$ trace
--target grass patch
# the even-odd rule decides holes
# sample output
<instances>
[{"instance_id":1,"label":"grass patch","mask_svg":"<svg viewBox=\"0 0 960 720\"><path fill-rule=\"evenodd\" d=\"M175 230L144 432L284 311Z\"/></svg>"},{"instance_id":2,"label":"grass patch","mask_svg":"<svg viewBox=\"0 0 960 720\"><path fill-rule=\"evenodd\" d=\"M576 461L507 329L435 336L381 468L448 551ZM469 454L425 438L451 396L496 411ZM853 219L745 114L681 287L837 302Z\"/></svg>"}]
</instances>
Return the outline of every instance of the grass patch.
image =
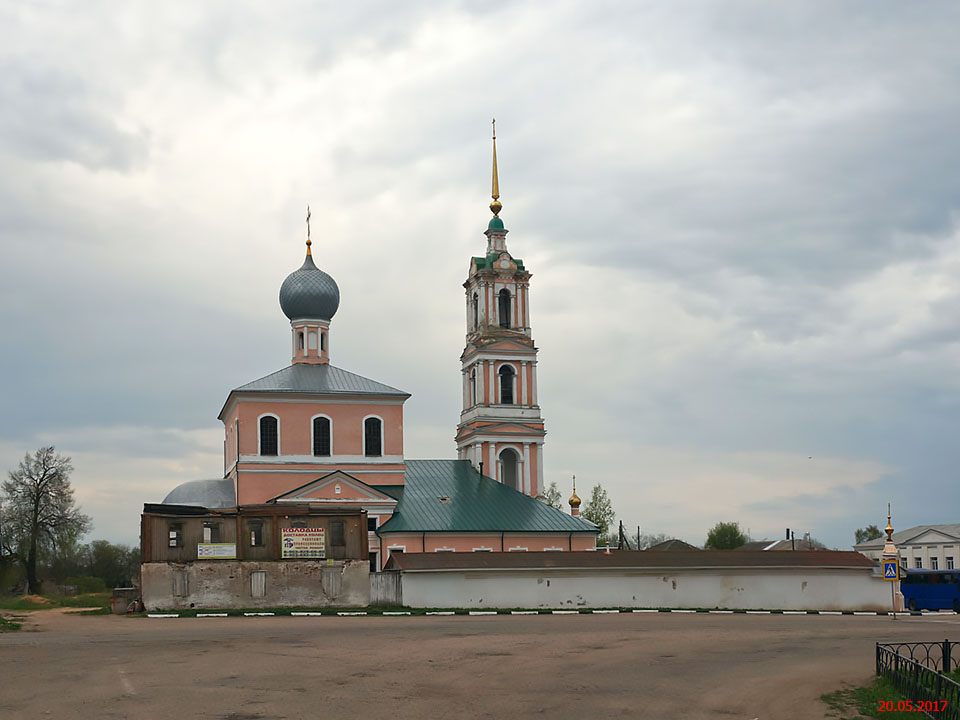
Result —
<instances>
[{"instance_id":1,"label":"grass patch","mask_svg":"<svg viewBox=\"0 0 960 720\"><path fill-rule=\"evenodd\" d=\"M826 716L840 720L864 720L868 718L891 720L915 720L919 717L924 717L923 713L912 711L880 711L880 701L892 701L896 703L904 699L887 678L877 677L869 684L863 687L843 689L829 694L825 694L820 697L831 709Z\"/></svg>"},{"instance_id":2,"label":"grass patch","mask_svg":"<svg viewBox=\"0 0 960 720\"><path fill-rule=\"evenodd\" d=\"M67 607L109 607L111 595L108 591L104 593L93 593L71 596L55 595L37 596L31 595L16 597L0 597L0 609L23 611L43 610Z\"/></svg>"},{"instance_id":3,"label":"grass patch","mask_svg":"<svg viewBox=\"0 0 960 720\"><path fill-rule=\"evenodd\" d=\"M23 618L6 617L0 614L0 633L16 631L20 629Z\"/></svg>"}]
</instances>

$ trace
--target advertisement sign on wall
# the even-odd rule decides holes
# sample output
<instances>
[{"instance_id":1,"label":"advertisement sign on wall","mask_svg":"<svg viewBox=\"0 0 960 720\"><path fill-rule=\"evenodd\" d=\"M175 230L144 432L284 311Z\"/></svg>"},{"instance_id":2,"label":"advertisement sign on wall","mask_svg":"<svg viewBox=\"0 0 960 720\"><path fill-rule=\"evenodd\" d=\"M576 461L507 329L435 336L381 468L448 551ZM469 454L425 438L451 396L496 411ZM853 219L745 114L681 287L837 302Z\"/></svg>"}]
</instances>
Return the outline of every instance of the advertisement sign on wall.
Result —
<instances>
[{"instance_id":1,"label":"advertisement sign on wall","mask_svg":"<svg viewBox=\"0 0 960 720\"><path fill-rule=\"evenodd\" d=\"M236 545L233 543L199 543L197 547L198 549L197 555L199 559L236 559Z\"/></svg>"},{"instance_id":2,"label":"advertisement sign on wall","mask_svg":"<svg viewBox=\"0 0 960 720\"><path fill-rule=\"evenodd\" d=\"M321 559L325 558L325 532L323 528L283 528L281 532L281 558L296 558Z\"/></svg>"}]
</instances>

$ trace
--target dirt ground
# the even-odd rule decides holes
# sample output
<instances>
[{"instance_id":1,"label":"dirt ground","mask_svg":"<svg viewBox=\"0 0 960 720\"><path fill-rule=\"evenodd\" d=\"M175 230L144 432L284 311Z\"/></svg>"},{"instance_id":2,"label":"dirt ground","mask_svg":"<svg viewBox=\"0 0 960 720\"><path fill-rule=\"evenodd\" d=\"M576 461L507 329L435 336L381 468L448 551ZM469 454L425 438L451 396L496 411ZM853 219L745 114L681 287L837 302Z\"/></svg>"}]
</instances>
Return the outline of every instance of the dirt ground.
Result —
<instances>
[{"instance_id":1,"label":"dirt ground","mask_svg":"<svg viewBox=\"0 0 960 720\"><path fill-rule=\"evenodd\" d=\"M861 684L872 678L875 641L960 639L959 616L916 617L647 614L536 616L229 618L146 619L121 616L80 616L49 610L31 613L22 631L0 635L0 716L6 720L42 718L97 718L258 720L262 718L457 718L632 718L821 719L827 711L819 696L848 684Z\"/></svg>"}]
</instances>

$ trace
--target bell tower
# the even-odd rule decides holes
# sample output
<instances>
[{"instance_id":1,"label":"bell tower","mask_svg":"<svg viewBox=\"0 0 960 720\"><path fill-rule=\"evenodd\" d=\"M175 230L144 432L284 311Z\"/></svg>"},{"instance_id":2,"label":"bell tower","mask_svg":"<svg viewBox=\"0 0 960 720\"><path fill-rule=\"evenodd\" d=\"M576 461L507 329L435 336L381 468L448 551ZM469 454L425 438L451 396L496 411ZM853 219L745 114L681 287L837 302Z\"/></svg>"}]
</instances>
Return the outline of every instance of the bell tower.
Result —
<instances>
[{"instance_id":1,"label":"bell tower","mask_svg":"<svg viewBox=\"0 0 960 720\"><path fill-rule=\"evenodd\" d=\"M467 459L485 475L532 497L540 496L543 491L542 450L545 432L537 395L537 350L531 336L529 304L529 273L522 260L511 255L506 246L507 231L498 215L503 206L500 202L494 121L491 219L485 232L487 240L485 255L471 258L465 289L466 309L466 343L461 358L463 385L463 406L456 438L459 459Z\"/></svg>"}]
</instances>

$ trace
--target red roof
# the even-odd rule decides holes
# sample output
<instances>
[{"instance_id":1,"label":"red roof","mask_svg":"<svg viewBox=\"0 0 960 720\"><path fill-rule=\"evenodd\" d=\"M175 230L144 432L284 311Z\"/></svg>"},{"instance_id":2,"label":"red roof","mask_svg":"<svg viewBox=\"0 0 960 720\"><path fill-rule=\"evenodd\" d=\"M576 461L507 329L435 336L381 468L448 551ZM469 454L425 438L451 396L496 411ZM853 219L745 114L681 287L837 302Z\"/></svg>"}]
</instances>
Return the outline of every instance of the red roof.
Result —
<instances>
[{"instance_id":1,"label":"red roof","mask_svg":"<svg viewBox=\"0 0 960 720\"><path fill-rule=\"evenodd\" d=\"M724 550L658 552L625 550L606 553L602 551L487 552L393 553L385 568L409 571L426 571L452 569L475 570L558 568L639 569L745 568L770 567L873 568L877 563L858 552L825 550L781 552Z\"/></svg>"}]
</instances>

